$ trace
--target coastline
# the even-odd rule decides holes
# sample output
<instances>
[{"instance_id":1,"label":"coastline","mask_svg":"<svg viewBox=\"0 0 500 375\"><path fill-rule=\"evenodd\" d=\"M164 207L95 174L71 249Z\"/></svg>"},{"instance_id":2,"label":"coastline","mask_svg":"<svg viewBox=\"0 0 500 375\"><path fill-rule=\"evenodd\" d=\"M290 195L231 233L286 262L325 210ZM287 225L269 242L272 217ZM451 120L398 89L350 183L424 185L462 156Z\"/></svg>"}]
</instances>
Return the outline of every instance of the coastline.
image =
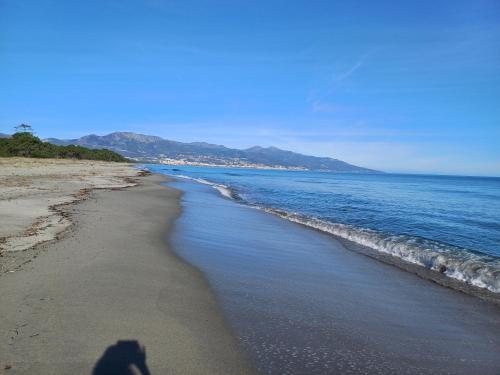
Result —
<instances>
[{"instance_id":1,"label":"coastline","mask_svg":"<svg viewBox=\"0 0 500 375\"><path fill-rule=\"evenodd\" d=\"M137 177L138 170L131 170L135 177L120 176L127 186L110 185L85 189L72 202L63 204L57 213L71 224L53 238L25 251L8 251L7 258L16 259L15 267L0 275L2 302L0 306L0 374L66 374L90 374L100 358L120 340L130 340L146 347L146 363L151 373L200 374L306 373L311 374L337 373L424 374L470 374L473 369L492 375L499 363L494 353L500 346L500 326L498 306L429 282L420 275L371 259L374 255L348 250L349 244L323 232L223 198L212 186L172 179L160 173Z\"/></svg>"},{"instance_id":2,"label":"coastline","mask_svg":"<svg viewBox=\"0 0 500 375\"><path fill-rule=\"evenodd\" d=\"M0 345L0 372L11 374L45 373L56 374L89 374L104 351L119 340L136 340L147 349L146 363L151 373L194 374L253 374L247 361L239 351L238 344L229 329L209 286L201 273L175 255L168 244L171 225L181 212L179 201L181 193L173 188L160 185L166 178L156 175L140 177L138 185L129 189L86 190L87 199L64 207L64 211L73 223L57 241L47 241L28 251L17 252L24 260L16 268L0 277L0 292L2 296L0 330L2 337Z\"/></svg>"},{"instance_id":3,"label":"coastline","mask_svg":"<svg viewBox=\"0 0 500 375\"><path fill-rule=\"evenodd\" d=\"M224 197L233 199L240 203L252 208L260 210L290 222L296 223L322 233L327 233L340 242L348 249L415 274L427 280L458 291L495 303L500 304L498 269L498 260L487 252L468 250L467 246L453 245L444 239L434 240L426 238L424 234L418 232L411 234L413 229L408 227L407 223L401 234L397 235L399 229L394 228L376 229L327 220L319 219L315 216L322 213L307 214L293 207L288 209L276 208L276 203L270 199L271 203L257 203L247 198L243 181L238 181L237 177L232 181L226 181L227 177L215 174L218 178L218 182L214 182L202 176L191 176L187 174L166 174L176 178L193 181L211 186L220 192ZM243 191L244 196L239 196L239 190ZM411 226L419 225L417 221ZM357 212L365 212L358 208ZM343 206L336 209L344 210ZM435 230L439 233L439 226ZM273 191L268 194L272 197ZM232 187L233 183L238 189Z\"/></svg>"},{"instance_id":4,"label":"coastline","mask_svg":"<svg viewBox=\"0 0 500 375\"><path fill-rule=\"evenodd\" d=\"M500 348L500 311L498 305L430 282L417 275L348 249L331 235L240 204L236 201L222 198L211 186L185 180L170 184L184 192L182 199L183 214L176 222L171 242L178 254L205 274L214 290L224 312L240 340L243 349L250 357L259 371L268 374L296 373L323 374L369 373L374 374L496 374L500 363L497 353Z\"/></svg>"}]
</instances>

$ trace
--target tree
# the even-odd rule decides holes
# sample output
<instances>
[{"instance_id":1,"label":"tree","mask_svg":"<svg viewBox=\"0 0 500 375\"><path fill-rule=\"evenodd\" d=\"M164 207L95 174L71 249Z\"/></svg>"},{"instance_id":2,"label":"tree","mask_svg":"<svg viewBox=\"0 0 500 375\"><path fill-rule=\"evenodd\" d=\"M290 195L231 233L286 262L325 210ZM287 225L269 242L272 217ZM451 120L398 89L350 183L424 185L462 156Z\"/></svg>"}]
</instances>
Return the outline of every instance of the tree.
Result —
<instances>
[{"instance_id":1,"label":"tree","mask_svg":"<svg viewBox=\"0 0 500 375\"><path fill-rule=\"evenodd\" d=\"M14 127L16 131L16 132L21 133L33 133L33 130L31 126L23 123Z\"/></svg>"}]
</instances>

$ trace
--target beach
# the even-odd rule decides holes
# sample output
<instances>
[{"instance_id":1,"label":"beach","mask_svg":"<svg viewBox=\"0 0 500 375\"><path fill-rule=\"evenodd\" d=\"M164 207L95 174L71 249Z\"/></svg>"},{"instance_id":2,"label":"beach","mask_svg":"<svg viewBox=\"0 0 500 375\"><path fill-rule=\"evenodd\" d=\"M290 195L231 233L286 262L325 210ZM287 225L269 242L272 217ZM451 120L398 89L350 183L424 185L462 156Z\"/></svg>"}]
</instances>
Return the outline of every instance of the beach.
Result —
<instances>
[{"instance_id":1,"label":"beach","mask_svg":"<svg viewBox=\"0 0 500 375\"><path fill-rule=\"evenodd\" d=\"M112 366L134 366L152 374L403 374L496 375L500 366L500 305L435 283L410 268L395 267L348 248L340 238L242 204L222 185L170 177L135 168L129 164L52 160L2 159L0 195L2 242L0 285L0 372L7 374L107 374Z\"/></svg>"},{"instance_id":2,"label":"beach","mask_svg":"<svg viewBox=\"0 0 500 375\"><path fill-rule=\"evenodd\" d=\"M72 224L64 215L64 206L85 199L90 189L116 189L133 186L137 183L132 179L138 175L137 170L133 170L130 164L122 163L110 163L95 161L85 161L50 159L16 158L0 158L0 210L2 214L0 230L0 251L6 257L10 254L29 249L39 243L53 240ZM4 272L13 266L8 264L4 259L0 273Z\"/></svg>"},{"instance_id":3,"label":"beach","mask_svg":"<svg viewBox=\"0 0 500 375\"><path fill-rule=\"evenodd\" d=\"M6 238L1 259L3 271L0 275L0 366L0 372L8 374L90 374L107 349L121 347L135 348L135 341L145 347L147 365L151 374L246 374L252 372L245 358L239 353L237 343L229 329L209 286L201 273L178 258L169 247L169 228L180 213L179 191L162 185L164 176L141 176L128 165L92 162L18 160L1 160L0 172L8 178L2 180L2 198L9 193L12 202L20 181L24 183L20 203L31 197L31 202L58 204L59 212L41 208L43 218L54 212L66 221L53 238L45 237L39 245L15 251L6 248L9 236L20 236L39 216L22 217L7 233L5 220L10 222L18 211L12 210L9 216L3 214L6 206L2 206L1 227ZM63 178L71 169L75 178ZM123 343L116 345L119 340L128 340L129 346ZM59 186L47 186L47 179ZM9 167L9 161L17 164Z\"/></svg>"}]
</instances>

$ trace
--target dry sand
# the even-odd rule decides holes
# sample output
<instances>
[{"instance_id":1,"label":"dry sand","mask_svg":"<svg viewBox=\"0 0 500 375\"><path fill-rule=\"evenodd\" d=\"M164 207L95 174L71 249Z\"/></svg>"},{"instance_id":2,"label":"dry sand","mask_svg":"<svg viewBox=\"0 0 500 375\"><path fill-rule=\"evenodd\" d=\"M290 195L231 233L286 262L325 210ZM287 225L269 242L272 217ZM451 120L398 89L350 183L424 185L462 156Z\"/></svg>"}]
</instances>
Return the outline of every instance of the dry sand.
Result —
<instances>
[{"instance_id":1,"label":"dry sand","mask_svg":"<svg viewBox=\"0 0 500 375\"><path fill-rule=\"evenodd\" d=\"M68 227L70 223L62 213L62 206L85 198L88 189L97 188L122 188L136 184L131 178L137 175L138 171L131 168L129 163L111 163L95 161L82 161L49 159L9 158L0 158L0 253L29 249L38 243L51 240Z\"/></svg>"},{"instance_id":2,"label":"dry sand","mask_svg":"<svg viewBox=\"0 0 500 375\"><path fill-rule=\"evenodd\" d=\"M10 159L0 161L1 187L1 235L7 238L3 245L4 255L14 267L0 275L0 374L89 374L105 350L119 340L138 340L146 349L146 362L152 374L241 374L252 373L229 329L203 276L195 269L178 259L170 250L168 244L168 230L180 212L179 200L180 191L160 185L162 177L152 176L131 179L137 172L124 165L102 163L55 161L28 161ZM54 215L65 224L56 230L66 229L61 239L42 243L30 250L16 251L6 246L14 236L19 237L33 221L45 220ZM86 190L93 187L118 187L134 184L138 181L139 186L118 190ZM66 204L81 197L81 188L88 198L76 204ZM16 167L9 166L9 160L16 162ZM63 203L57 210L49 208Z\"/></svg>"}]
</instances>

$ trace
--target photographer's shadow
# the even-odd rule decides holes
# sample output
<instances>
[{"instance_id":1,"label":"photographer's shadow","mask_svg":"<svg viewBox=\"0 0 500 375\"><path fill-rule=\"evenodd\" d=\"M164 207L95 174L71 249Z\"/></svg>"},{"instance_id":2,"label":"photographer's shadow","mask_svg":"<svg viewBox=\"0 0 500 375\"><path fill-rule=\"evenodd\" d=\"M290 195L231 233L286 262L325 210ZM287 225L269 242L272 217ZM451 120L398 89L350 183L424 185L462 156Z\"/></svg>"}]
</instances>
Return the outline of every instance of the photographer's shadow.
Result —
<instances>
[{"instance_id":1,"label":"photographer's shadow","mask_svg":"<svg viewBox=\"0 0 500 375\"><path fill-rule=\"evenodd\" d=\"M97 362L93 370L92 375L151 375L146 364L146 355L145 348L140 345L138 341L134 340L120 340L115 344L108 347L102 356Z\"/></svg>"}]
</instances>

